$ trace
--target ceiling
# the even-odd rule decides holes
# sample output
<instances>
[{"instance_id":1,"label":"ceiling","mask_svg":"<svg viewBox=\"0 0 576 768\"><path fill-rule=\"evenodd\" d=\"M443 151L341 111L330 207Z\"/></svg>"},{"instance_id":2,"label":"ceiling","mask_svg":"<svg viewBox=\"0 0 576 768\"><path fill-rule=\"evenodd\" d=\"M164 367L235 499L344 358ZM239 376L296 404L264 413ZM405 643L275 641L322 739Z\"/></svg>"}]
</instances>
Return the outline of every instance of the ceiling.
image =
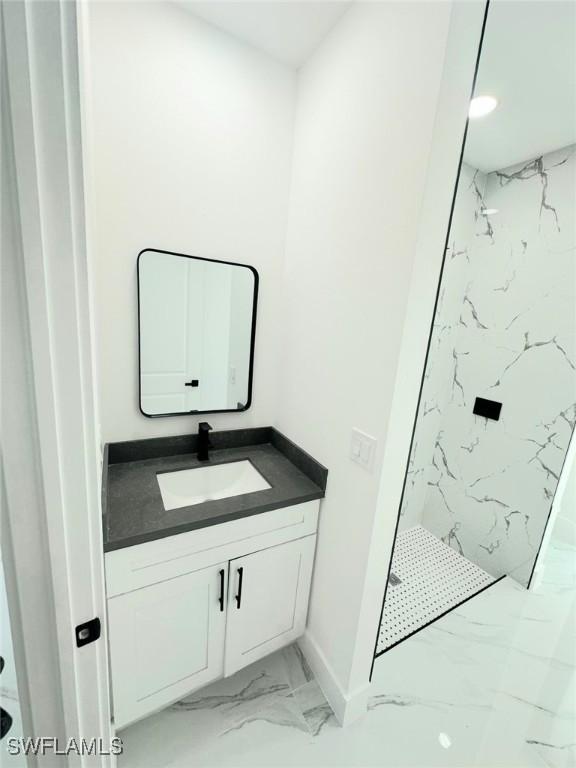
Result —
<instances>
[{"instance_id":1,"label":"ceiling","mask_svg":"<svg viewBox=\"0 0 576 768\"><path fill-rule=\"evenodd\" d=\"M500 169L576 142L576 2L572 0L491 0L475 94L495 95L500 102L494 113L470 122L464 158L467 163L485 172ZM352 4L351 0L179 0L179 4L204 20L295 69L302 65Z\"/></svg>"},{"instance_id":2,"label":"ceiling","mask_svg":"<svg viewBox=\"0 0 576 768\"><path fill-rule=\"evenodd\" d=\"M572 1L542 0L491 0L475 94L480 95L493 95L500 101L496 110L487 116L470 121L464 158L467 163L485 172L501 169L576 142L576 3Z\"/></svg>"},{"instance_id":3,"label":"ceiling","mask_svg":"<svg viewBox=\"0 0 576 768\"><path fill-rule=\"evenodd\" d=\"M280 61L294 68L300 67L351 5L351 0L258 0L254 1L222 0L180 0L179 4L213 25L258 48Z\"/></svg>"}]
</instances>

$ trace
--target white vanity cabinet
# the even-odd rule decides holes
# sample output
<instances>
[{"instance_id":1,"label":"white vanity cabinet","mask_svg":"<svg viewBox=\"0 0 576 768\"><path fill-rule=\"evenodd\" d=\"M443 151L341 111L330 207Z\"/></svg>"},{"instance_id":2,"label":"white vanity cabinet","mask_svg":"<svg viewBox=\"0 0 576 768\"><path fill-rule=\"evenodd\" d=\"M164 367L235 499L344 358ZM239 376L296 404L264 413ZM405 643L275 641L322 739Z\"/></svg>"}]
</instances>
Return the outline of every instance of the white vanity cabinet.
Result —
<instances>
[{"instance_id":1,"label":"white vanity cabinet","mask_svg":"<svg viewBox=\"0 0 576 768\"><path fill-rule=\"evenodd\" d=\"M113 690L113 704L117 727L140 718L185 695L192 689L205 685L223 674L223 652L226 624L225 611L221 611L219 603L220 575L227 572L228 562L186 574L110 599L108 603L108 613Z\"/></svg>"},{"instance_id":2,"label":"white vanity cabinet","mask_svg":"<svg viewBox=\"0 0 576 768\"><path fill-rule=\"evenodd\" d=\"M108 624L114 721L119 729L160 709L221 677L226 676L293 641L303 633L305 627L314 556L319 501L313 501L105 553L108 600Z\"/></svg>"},{"instance_id":3,"label":"white vanity cabinet","mask_svg":"<svg viewBox=\"0 0 576 768\"><path fill-rule=\"evenodd\" d=\"M310 536L270 548L230 561L230 595L226 631L225 672L226 676L290 643L302 634L305 628L316 536Z\"/></svg>"}]
</instances>

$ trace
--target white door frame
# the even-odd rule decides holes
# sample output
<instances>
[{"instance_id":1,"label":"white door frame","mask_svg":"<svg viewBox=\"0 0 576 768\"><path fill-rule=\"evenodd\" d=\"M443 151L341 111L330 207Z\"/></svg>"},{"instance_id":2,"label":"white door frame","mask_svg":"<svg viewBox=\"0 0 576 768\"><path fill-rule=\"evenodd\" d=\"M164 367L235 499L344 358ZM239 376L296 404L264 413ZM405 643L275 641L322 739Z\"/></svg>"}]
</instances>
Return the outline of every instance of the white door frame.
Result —
<instances>
[{"instance_id":1,"label":"white door frame","mask_svg":"<svg viewBox=\"0 0 576 768\"><path fill-rule=\"evenodd\" d=\"M11 417L12 404L3 403L3 470L7 501L3 513L3 549L8 551L15 583L10 595L22 644L19 671L25 729L34 729L28 735L102 739L107 748L113 735L110 715L101 516L99 500L100 471L86 246L78 62L76 3L68 0L22 1L2 4L8 91L7 102L12 131L15 199L21 233L20 294L21 321L13 334L21 336L22 366L8 371L6 391L18 376L25 385L13 390L30 429ZM102 619L102 638L81 648L75 647L75 626L94 617ZM113 765L114 757L76 758L72 754L68 763ZM44 611L43 626L38 626L38 603ZM51 664L52 683L41 677Z\"/></svg>"}]
</instances>

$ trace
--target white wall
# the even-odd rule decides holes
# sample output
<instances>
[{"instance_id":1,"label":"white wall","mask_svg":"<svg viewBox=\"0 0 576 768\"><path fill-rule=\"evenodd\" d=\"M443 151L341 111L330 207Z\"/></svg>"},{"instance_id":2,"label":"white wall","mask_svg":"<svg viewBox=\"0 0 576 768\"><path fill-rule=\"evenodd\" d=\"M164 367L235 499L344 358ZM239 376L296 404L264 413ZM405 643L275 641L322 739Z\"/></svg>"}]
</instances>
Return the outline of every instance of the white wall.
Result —
<instances>
[{"instance_id":1,"label":"white wall","mask_svg":"<svg viewBox=\"0 0 576 768\"><path fill-rule=\"evenodd\" d=\"M446 42L451 6L445 3L387 3L359 3L351 8L300 72L292 190L284 285L285 307L281 407L278 418L280 428L330 468L327 497L323 503L309 621L309 635L344 693L356 684L351 675L368 560L372 539L381 464L404 322ZM368 473L349 460L351 428L357 427L375 436L379 442L374 473ZM384 511L393 530L398 507ZM364 683L369 652L364 649Z\"/></svg>"},{"instance_id":2,"label":"white wall","mask_svg":"<svg viewBox=\"0 0 576 768\"><path fill-rule=\"evenodd\" d=\"M89 143L93 208L92 222L99 366L99 386L102 438L109 441L194 431L197 418L145 419L138 410L136 256L142 248L153 247L254 265L261 274L253 406L246 414L209 416L215 429L273 423L276 410L280 315L278 310L287 210L296 76L291 70L199 20L176 4L149 2L92 2L89 7L88 72Z\"/></svg>"}]
</instances>

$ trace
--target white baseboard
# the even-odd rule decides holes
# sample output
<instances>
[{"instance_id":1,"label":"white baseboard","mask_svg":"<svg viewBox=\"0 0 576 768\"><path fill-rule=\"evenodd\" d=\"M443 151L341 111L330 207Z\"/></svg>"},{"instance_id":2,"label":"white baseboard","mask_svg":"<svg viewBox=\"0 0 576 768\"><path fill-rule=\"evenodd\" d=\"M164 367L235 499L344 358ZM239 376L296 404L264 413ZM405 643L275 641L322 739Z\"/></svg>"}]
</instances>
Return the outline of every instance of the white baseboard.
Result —
<instances>
[{"instance_id":1,"label":"white baseboard","mask_svg":"<svg viewBox=\"0 0 576 768\"><path fill-rule=\"evenodd\" d=\"M298 643L326 699L330 705L340 725L344 727L358 719L366 713L368 696L370 685L368 681L360 688L349 693L345 692L335 675L331 666L313 637L307 632L299 638Z\"/></svg>"}]
</instances>

